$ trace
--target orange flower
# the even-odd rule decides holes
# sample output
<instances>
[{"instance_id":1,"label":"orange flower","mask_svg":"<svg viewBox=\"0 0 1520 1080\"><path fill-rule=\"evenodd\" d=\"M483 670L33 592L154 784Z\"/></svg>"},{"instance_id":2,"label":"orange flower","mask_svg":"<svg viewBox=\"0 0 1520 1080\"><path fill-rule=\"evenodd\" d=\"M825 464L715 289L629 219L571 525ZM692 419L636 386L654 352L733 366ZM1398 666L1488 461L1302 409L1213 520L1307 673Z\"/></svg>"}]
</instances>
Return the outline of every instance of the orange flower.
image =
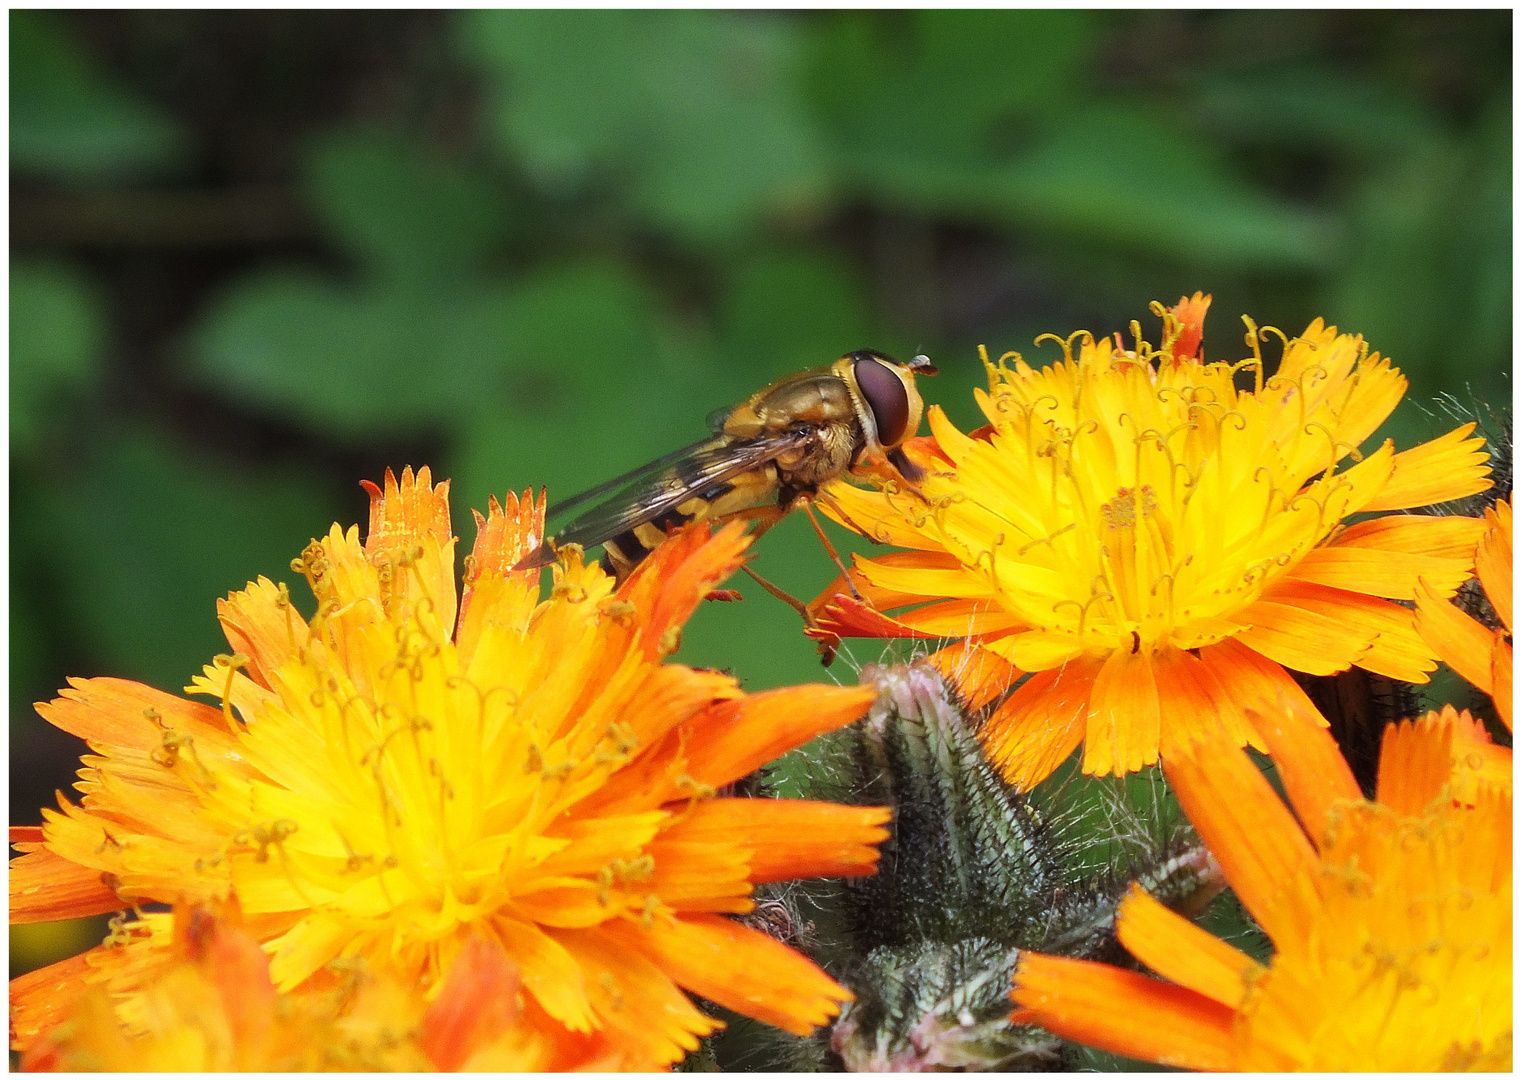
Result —
<instances>
[{"instance_id":1,"label":"orange flower","mask_svg":"<svg viewBox=\"0 0 1520 1080\"><path fill-rule=\"evenodd\" d=\"M1486 530L1478 540L1475 559L1478 578L1501 626L1492 630L1453 605L1442 601L1439 592L1422 579L1416 590L1415 626L1439 658L1465 679L1493 698L1496 711L1506 726L1512 728L1513 691L1512 602L1512 503L1501 499L1485 512Z\"/></svg>"},{"instance_id":2,"label":"orange flower","mask_svg":"<svg viewBox=\"0 0 1520 1080\"><path fill-rule=\"evenodd\" d=\"M1365 801L1329 735L1290 711L1257 719L1292 805L1290 812L1232 737L1218 730L1164 763L1181 803L1241 900L1272 940L1276 955L1264 966L1135 889L1119 909L1118 936L1129 952L1169 982L1101 964L1025 953L1015 975L1015 1019L1130 1057L1188 1068L1234 1070L1509 1070L1512 1066L1512 797L1509 781L1454 797L1452 779L1468 747L1488 737L1472 717L1449 710L1389 728L1382 745L1376 802Z\"/></svg>"},{"instance_id":3,"label":"orange flower","mask_svg":"<svg viewBox=\"0 0 1520 1080\"><path fill-rule=\"evenodd\" d=\"M739 566L748 541L739 527L692 530L666 544L621 587L570 552L546 601L538 602L538 572L509 569L543 537L543 502L510 497L483 519L458 600L445 483L432 487L427 469L373 487L369 537L337 527L296 561L319 601L308 623L282 587L262 578L218 607L232 649L187 689L221 699L220 710L119 679L79 680L39 711L51 722L90 741L80 804L46 812L41 843L11 865L12 921L44 921L156 902L213 905L235 897L282 993L320 983L353 962L435 996L472 938L495 942L522 977L525 1022L581 1057L615 1056L637 1069L671 1064L718 1026L677 988L800 1034L827 1020L850 995L808 960L724 915L749 911L753 884L806 876L872 873L887 811L814 802L715 797L715 791L805 740L858 718L874 691L815 685L746 696L729 676L663 663L702 596ZM25 1047L86 984L106 986L128 1031L148 1030L143 988L172 958L170 916L147 914L95 950L12 983L13 1035Z\"/></svg>"},{"instance_id":4,"label":"orange flower","mask_svg":"<svg viewBox=\"0 0 1520 1080\"><path fill-rule=\"evenodd\" d=\"M1237 744L1261 745L1245 711L1268 709L1281 696L1317 716L1287 670L1327 675L1355 665L1398 679L1424 683L1436 663L1404 607L1422 578L1437 595L1449 596L1470 576L1479 520L1401 515L1342 525L1351 514L1426 505L1488 488L1486 456L1470 425L1400 454L1389 441L1364 457L1358 448L1394 409L1408 383L1387 361L1318 320L1286 346L1277 372L1268 379L1255 325L1246 338L1253 354L1237 364L1205 363L1197 352L1208 298L1199 295L1164 314L1165 343L1157 352L1138 337L1132 351L1115 339L1062 341L1065 360L1037 371L1013 353L988 369L990 389L976 397L990 424L968 436L955 429L937 407L928 414L933 437L908 444L908 455L929 473L916 487L888 482L882 492L831 484L824 505L843 524L882 542L913 549L856 561L855 581L867 603L855 601L838 581L813 602L821 636L964 638L998 655L1011 678L1030 672L983 731L988 755L1018 788L1032 787L1082 743L1084 772L1098 775L1134 771L1184 747L1203 717L1219 716ZM1254 374L1253 389L1235 388L1241 371Z\"/></svg>"},{"instance_id":5,"label":"orange flower","mask_svg":"<svg viewBox=\"0 0 1520 1080\"><path fill-rule=\"evenodd\" d=\"M32 1044L21 1061L24 1071L350 1071L491 1070L534 1071L618 1067L619 1060L580 1061L554 1056L558 1048L539 1031L519 1022L519 977L499 946L475 937L464 947L431 1005L416 988L353 968L321 989L309 986L281 997L270 978L268 956L243 929L234 907L220 916L182 906L174 912L172 956L143 990L146 1031L136 1036L124 1032L103 986L93 986L75 1002L69 1015Z\"/></svg>"}]
</instances>

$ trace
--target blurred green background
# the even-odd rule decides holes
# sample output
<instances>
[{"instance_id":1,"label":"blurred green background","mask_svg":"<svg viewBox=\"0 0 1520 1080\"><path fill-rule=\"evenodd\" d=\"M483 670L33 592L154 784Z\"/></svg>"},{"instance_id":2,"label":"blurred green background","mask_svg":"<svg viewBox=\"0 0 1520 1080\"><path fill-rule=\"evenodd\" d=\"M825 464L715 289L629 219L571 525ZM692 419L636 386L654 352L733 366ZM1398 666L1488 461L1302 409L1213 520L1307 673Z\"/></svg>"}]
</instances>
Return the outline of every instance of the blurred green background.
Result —
<instances>
[{"instance_id":1,"label":"blurred green background","mask_svg":"<svg viewBox=\"0 0 1520 1080\"><path fill-rule=\"evenodd\" d=\"M11 821L28 824L72 776L82 744L45 726L30 709L73 675L121 675L177 690L223 645L213 601L259 573L290 581L289 560L333 521L363 522L368 504L357 482L409 463L451 478L455 523L467 549L487 494L547 483L552 502L701 436L706 415L781 375L863 346L934 357L943 374L921 386L962 425L978 424L969 389L984 378L974 347L1030 352L1037 333L1125 329L1152 301L1211 291L1210 356L1241 350L1241 312L1294 333L1320 314L1394 358L1413 384L1393 434L1403 442L1451 424L1412 405L1440 394L1508 400L1511 338L1511 15L1508 11L1174 12L19 12L11 12ZM705 605L686 634L683 660L731 669L752 689L824 677L793 613L741 579L742 605ZM800 596L811 596L834 572L800 516L764 538L756 568ZM831 677L876 655L857 643Z\"/></svg>"}]
</instances>

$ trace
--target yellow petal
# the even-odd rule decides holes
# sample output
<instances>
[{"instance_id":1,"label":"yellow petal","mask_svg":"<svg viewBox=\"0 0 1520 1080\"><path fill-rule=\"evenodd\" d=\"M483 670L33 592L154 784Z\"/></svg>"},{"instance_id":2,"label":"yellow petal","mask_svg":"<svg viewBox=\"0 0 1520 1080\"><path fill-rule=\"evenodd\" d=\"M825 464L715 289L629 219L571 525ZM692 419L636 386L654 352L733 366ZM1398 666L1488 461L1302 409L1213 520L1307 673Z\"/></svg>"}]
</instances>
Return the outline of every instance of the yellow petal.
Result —
<instances>
[{"instance_id":1,"label":"yellow petal","mask_svg":"<svg viewBox=\"0 0 1520 1080\"><path fill-rule=\"evenodd\" d=\"M1359 508L1365 511L1408 509L1456 499L1484 491L1492 487L1483 438L1469 438L1476 427L1476 423L1469 423L1428 442L1395 455L1393 475L1371 500Z\"/></svg>"}]
</instances>

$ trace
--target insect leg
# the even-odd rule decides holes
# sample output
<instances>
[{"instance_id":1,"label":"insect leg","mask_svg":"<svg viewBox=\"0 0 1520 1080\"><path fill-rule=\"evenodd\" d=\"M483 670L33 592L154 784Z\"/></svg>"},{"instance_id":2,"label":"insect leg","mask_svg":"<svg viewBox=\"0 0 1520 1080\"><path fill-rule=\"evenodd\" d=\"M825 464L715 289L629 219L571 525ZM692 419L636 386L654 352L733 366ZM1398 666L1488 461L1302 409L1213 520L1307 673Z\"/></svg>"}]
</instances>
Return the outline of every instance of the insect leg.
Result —
<instances>
[{"instance_id":1,"label":"insect leg","mask_svg":"<svg viewBox=\"0 0 1520 1080\"><path fill-rule=\"evenodd\" d=\"M820 490L815 497L820 501L824 501L831 510L840 517L846 526L872 543L879 546L886 543L856 523L840 503L826 491Z\"/></svg>"},{"instance_id":2,"label":"insect leg","mask_svg":"<svg viewBox=\"0 0 1520 1080\"><path fill-rule=\"evenodd\" d=\"M807 609L807 605L784 591L756 573L747 564L740 568L773 596L795 609L809 626L814 626L813 618Z\"/></svg>"},{"instance_id":3,"label":"insect leg","mask_svg":"<svg viewBox=\"0 0 1520 1080\"><path fill-rule=\"evenodd\" d=\"M864 598L855 585L848 569L824 531L809 500L799 500L813 527L824 547L841 572L855 600L865 603Z\"/></svg>"}]
</instances>

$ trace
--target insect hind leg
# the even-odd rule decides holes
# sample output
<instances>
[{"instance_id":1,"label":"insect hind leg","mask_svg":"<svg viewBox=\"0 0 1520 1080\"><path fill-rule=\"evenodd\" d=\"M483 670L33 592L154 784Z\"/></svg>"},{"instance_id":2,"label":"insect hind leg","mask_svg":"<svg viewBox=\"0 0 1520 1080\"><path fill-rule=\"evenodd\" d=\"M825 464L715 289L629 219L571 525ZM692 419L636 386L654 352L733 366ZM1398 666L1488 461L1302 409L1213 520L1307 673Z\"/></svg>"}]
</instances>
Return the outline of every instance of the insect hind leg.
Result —
<instances>
[{"instance_id":1,"label":"insect hind leg","mask_svg":"<svg viewBox=\"0 0 1520 1080\"><path fill-rule=\"evenodd\" d=\"M864 598L856 586L849 570L822 527L811 504L811 500L801 502L802 507L807 515L818 537L829 555L839 569L854 598L864 604Z\"/></svg>"}]
</instances>

